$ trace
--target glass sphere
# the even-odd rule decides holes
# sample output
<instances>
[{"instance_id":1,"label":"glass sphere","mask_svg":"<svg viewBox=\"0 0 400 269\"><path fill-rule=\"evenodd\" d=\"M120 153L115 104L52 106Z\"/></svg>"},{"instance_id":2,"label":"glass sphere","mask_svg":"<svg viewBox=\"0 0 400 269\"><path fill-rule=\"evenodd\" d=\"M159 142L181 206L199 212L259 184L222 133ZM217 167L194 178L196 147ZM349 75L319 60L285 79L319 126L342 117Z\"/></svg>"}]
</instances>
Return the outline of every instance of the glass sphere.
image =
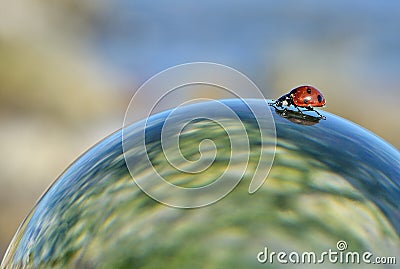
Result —
<instances>
[{"instance_id":1,"label":"glass sphere","mask_svg":"<svg viewBox=\"0 0 400 269\"><path fill-rule=\"evenodd\" d=\"M396 257L400 252L400 152L375 135L355 124L327 112L321 112L327 120L316 117L311 112L304 116L294 111L283 112L270 106L276 129L276 149L274 162L265 183L253 194L248 193L250 177L256 168L261 149L273 155L275 141L274 132L264 134L263 143L253 117L244 103L239 100L222 101L236 112L248 133L248 137L236 137L248 141L251 151L246 170L240 183L224 198L207 206L193 209L185 209L168 206L153 200L136 185L127 167L125 156L139 168L134 177L139 180L148 176L146 169L140 169L145 158L149 157L159 173L168 181L182 187L193 187L210 184L231 160L240 164L241 152L229 153L230 143L225 130L212 121L201 119L186 126L179 145L183 156L190 161L200 158L199 143L205 139L211 140L217 153L211 166L197 174L184 173L167 162L160 140L160 133L169 111L150 116L146 125L147 153L133 150L123 151L121 130L114 133L93 147L70 166L53 184L41 198L22 224L12 241L2 263L2 268L187 268L281 268L293 263L298 268L309 268L311 264L296 262L296 251L300 260L304 252L316 252L315 267L326 268L363 268L366 263L354 264L339 259L349 253L371 253L370 261L377 257ZM213 109L213 103L200 103L175 112L174 121L185 120L185 109L192 108L207 110ZM125 129L127 138L140 142L140 125L134 124ZM331 261L322 252L337 251L337 262ZM265 106L265 100L252 100L261 107ZM278 257L278 252L287 253L286 257ZM225 128L236 128L233 123ZM375 268L371 262L367 268ZM388 266L379 264L376 268Z\"/></svg>"}]
</instances>

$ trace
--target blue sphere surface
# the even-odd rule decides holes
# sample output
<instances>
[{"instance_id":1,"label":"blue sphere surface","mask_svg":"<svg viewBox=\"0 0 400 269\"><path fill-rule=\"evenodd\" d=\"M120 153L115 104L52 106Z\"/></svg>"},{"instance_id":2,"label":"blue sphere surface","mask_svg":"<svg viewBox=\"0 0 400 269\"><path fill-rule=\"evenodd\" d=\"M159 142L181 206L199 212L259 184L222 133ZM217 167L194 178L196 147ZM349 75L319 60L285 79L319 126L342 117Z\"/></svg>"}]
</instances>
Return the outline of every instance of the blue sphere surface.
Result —
<instances>
[{"instance_id":1,"label":"blue sphere surface","mask_svg":"<svg viewBox=\"0 0 400 269\"><path fill-rule=\"evenodd\" d=\"M126 158L133 162L137 170L136 179L146 178L149 172L141 168L145 158L149 158L159 173L169 182L184 187L202 186L214 181L230 162L234 164L229 172L235 174L235 163L241 163L242 152L230 153L230 140L225 130L212 121L201 119L187 126L179 142L182 155L190 161L200 158L199 143L205 139L213 140L217 153L211 166L195 175L175 169L166 159L160 140L160 134L169 111L153 115L147 120L146 133L147 152L131 150L123 152L121 130L107 137L84 154L63 173L44 194L22 224L12 241L2 263L2 268L187 268L280 268L288 265L277 260L277 256L270 257L270 252L301 253L312 251L316 253L315 267L324 268L337 268L339 261L332 263L326 256L323 263L318 264L323 252L331 249L339 253L356 252L361 255L369 251L373 257L396 257L400 252L400 152L372 133L353 123L332 114L321 111L327 120L322 120L310 114L304 117L293 111L285 113L270 107L275 122L276 138L267 132L262 141L253 117L244 103L239 100L222 101L237 114L247 130L248 136L233 139L246 139L250 146L250 155L242 181L226 197L210 205L194 209L184 209L167 206L152 199L136 185L126 164ZM248 193L250 176L256 168L261 149L276 157L264 185L252 195ZM125 129L127 139L139 142L140 125L134 124ZM213 104L208 102L187 106L195 109L213 110ZM341 262L340 268L365 268L362 260L359 264ZM187 113L176 111L174 121L184 120ZM393 268L393 265L379 265L369 264L367 268ZM311 265L298 262L295 268L309 268ZM227 119L219 119L228 121L228 131L237 128ZM254 100L260 107L265 105L265 100ZM286 256L289 265L297 262L295 254L292 261ZM263 147L263 143L273 145L276 139L276 146ZM345 243L343 250L338 242Z\"/></svg>"}]
</instances>

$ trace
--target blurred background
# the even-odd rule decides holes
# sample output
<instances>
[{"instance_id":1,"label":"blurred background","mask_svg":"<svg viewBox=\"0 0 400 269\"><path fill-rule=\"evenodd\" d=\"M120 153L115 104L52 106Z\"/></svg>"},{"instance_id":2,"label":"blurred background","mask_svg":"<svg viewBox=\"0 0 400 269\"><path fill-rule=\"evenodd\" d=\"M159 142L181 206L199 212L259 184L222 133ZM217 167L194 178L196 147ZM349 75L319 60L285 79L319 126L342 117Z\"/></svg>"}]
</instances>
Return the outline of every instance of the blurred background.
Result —
<instances>
[{"instance_id":1,"label":"blurred background","mask_svg":"<svg viewBox=\"0 0 400 269\"><path fill-rule=\"evenodd\" d=\"M326 110L353 121L377 134L399 149L400 145L399 125L400 101L400 2L394 0L372 1L319 1L315 0L245 1L200 1L60 0L56 1L34 0L2 1L0 15L0 260L19 225L40 196L65 168L87 149L104 137L121 127L125 110L134 91L147 79L168 67L192 61L209 61L228 65L244 73L257 84L267 98L276 98L299 84L311 84L320 89L328 100Z\"/></svg>"}]
</instances>

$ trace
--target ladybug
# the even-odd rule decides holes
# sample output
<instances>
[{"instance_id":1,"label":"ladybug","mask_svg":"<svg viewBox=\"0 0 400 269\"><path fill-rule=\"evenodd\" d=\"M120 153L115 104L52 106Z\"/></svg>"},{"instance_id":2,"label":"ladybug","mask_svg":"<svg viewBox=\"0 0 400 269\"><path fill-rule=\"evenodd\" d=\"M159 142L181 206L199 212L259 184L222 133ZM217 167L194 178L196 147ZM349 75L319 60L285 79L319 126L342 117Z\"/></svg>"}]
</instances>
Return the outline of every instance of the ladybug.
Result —
<instances>
[{"instance_id":1,"label":"ladybug","mask_svg":"<svg viewBox=\"0 0 400 269\"><path fill-rule=\"evenodd\" d=\"M315 111L321 119L327 119L317 111L313 107L321 107L325 106L326 102L324 96L319 90L312 86L304 85L305 86L300 86L293 89L288 93L280 97L276 100L269 104L275 107L285 107L282 114L286 114L288 106L292 105L305 117L306 117L300 109L300 108L304 108L309 111Z\"/></svg>"}]
</instances>

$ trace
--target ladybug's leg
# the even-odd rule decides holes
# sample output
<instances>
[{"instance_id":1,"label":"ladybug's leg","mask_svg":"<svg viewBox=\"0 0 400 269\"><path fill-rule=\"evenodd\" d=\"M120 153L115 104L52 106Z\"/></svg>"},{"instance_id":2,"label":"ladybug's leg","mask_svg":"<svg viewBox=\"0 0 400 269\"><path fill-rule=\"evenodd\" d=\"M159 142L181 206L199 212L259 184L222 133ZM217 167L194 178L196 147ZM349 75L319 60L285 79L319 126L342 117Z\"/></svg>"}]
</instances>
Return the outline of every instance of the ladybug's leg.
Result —
<instances>
[{"instance_id":1,"label":"ladybug's leg","mask_svg":"<svg viewBox=\"0 0 400 269\"><path fill-rule=\"evenodd\" d=\"M298 106L295 106L299 112L302 116L304 118L307 116L302 112Z\"/></svg>"},{"instance_id":2,"label":"ladybug's leg","mask_svg":"<svg viewBox=\"0 0 400 269\"><path fill-rule=\"evenodd\" d=\"M285 107L282 111L281 109L282 113L282 116L286 116L287 114L287 108Z\"/></svg>"},{"instance_id":3,"label":"ladybug's leg","mask_svg":"<svg viewBox=\"0 0 400 269\"><path fill-rule=\"evenodd\" d=\"M307 107L307 110L312 111L313 111L318 114L319 118L323 119L324 120L327 118L321 114L316 110L312 107Z\"/></svg>"},{"instance_id":4,"label":"ladybug's leg","mask_svg":"<svg viewBox=\"0 0 400 269\"><path fill-rule=\"evenodd\" d=\"M321 114L316 110L313 109L313 108L309 109L317 113L320 118L324 120L327 118Z\"/></svg>"}]
</instances>

